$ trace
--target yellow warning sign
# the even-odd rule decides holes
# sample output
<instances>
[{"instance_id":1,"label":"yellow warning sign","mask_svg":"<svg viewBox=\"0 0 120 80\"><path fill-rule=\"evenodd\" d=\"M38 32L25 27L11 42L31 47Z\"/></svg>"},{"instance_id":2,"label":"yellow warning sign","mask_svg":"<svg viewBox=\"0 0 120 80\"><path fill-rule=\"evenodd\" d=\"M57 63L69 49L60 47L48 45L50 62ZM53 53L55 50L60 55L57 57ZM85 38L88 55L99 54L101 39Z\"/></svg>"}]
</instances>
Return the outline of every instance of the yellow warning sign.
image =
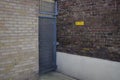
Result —
<instances>
[{"instance_id":1,"label":"yellow warning sign","mask_svg":"<svg viewBox=\"0 0 120 80\"><path fill-rule=\"evenodd\" d=\"M43 0L41 1L52 2L56 2L53 0Z\"/></svg>"},{"instance_id":2,"label":"yellow warning sign","mask_svg":"<svg viewBox=\"0 0 120 80\"><path fill-rule=\"evenodd\" d=\"M77 26L84 26L85 24L85 22L83 21L76 21L75 24Z\"/></svg>"}]
</instances>

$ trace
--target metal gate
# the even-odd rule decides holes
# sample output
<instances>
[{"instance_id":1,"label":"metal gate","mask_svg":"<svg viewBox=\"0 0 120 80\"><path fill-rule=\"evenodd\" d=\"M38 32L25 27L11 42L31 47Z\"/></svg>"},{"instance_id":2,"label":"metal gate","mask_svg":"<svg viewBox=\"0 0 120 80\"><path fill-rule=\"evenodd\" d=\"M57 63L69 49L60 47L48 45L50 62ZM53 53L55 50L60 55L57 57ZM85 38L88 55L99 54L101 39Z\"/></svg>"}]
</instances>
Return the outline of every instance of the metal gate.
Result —
<instances>
[{"instance_id":1,"label":"metal gate","mask_svg":"<svg viewBox=\"0 0 120 80\"><path fill-rule=\"evenodd\" d=\"M56 21L57 9L56 5L57 7L57 2L54 0L40 0L40 8L39 23L39 73L41 74L52 71L56 69Z\"/></svg>"}]
</instances>

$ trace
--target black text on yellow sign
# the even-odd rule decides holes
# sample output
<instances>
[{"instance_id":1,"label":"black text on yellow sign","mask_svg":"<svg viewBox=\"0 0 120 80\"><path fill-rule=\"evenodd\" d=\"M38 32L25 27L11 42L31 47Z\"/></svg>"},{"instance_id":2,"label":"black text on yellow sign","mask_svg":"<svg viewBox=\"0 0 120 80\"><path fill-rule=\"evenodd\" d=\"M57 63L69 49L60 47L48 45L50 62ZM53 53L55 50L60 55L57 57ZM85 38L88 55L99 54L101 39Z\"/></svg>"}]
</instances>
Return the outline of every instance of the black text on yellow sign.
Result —
<instances>
[{"instance_id":1,"label":"black text on yellow sign","mask_svg":"<svg viewBox=\"0 0 120 80\"><path fill-rule=\"evenodd\" d=\"M84 26L85 24L85 22L83 21L76 21L75 24L77 26Z\"/></svg>"}]
</instances>

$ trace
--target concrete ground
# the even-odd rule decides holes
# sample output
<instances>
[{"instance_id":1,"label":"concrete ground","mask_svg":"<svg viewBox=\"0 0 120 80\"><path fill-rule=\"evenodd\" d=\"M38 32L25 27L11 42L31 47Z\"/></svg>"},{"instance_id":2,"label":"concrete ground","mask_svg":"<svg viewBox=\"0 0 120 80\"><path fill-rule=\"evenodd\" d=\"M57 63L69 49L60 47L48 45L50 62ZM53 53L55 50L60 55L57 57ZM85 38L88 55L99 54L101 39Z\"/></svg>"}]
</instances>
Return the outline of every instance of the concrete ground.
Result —
<instances>
[{"instance_id":1,"label":"concrete ground","mask_svg":"<svg viewBox=\"0 0 120 80\"><path fill-rule=\"evenodd\" d=\"M29 72L31 73L27 73L21 74L20 75L13 77L15 78L6 79L9 80L77 80L75 79L70 77L58 72L52 72L45 74L44 74L40 76L38 73L34 72ZM1 80L1 79L0 78L0 80Z\"/></svg>"},{"instance_id":2,"label":"concrete ground","mask_svg":"<svg viewBox=\"0 0 120 80\"><path fill-rule=\"evenodd\" d=\"M40 79L41 80L77 80L75 79L74 79L63 74L56 72L52 72L41 76Z\"/></svg>"}]
</instances>

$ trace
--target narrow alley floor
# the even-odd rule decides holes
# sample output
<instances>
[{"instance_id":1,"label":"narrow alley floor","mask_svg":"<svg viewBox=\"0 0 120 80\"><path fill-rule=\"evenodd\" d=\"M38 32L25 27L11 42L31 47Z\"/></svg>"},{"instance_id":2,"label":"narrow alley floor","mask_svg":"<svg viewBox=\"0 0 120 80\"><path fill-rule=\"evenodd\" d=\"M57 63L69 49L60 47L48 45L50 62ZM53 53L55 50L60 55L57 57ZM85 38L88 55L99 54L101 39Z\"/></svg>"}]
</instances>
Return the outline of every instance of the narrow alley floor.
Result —
<instances>
[{"instance_id":1,"label":"narrow alley floor","mask_svg":"<svg viewBox=\"0 0 120 80\"><path fill-rule=\"evenodd\" d=\"M47 74L46 74L40 77L40 80L77 80L75 79L74 79L63 74L56 72L52 72Z\"/></svg>"},{"instance_id":2,"label":"narrow alley floor","mask_svg":"<svg viewBox=\"0 0 120 80\"><path fill-rule=\"evenodd\" d=\"M68 76L58 72L52 72L45 74L41 75L41 76L37 74L39 73L34 72L36 73L30 72L32 73L27 73L19 75L12 79L13 78L7 79L10 80L78 80L73 78L72 78ZM1 79L0 78L0 80L1 80Z\"/></svg>"}]
</instances>

